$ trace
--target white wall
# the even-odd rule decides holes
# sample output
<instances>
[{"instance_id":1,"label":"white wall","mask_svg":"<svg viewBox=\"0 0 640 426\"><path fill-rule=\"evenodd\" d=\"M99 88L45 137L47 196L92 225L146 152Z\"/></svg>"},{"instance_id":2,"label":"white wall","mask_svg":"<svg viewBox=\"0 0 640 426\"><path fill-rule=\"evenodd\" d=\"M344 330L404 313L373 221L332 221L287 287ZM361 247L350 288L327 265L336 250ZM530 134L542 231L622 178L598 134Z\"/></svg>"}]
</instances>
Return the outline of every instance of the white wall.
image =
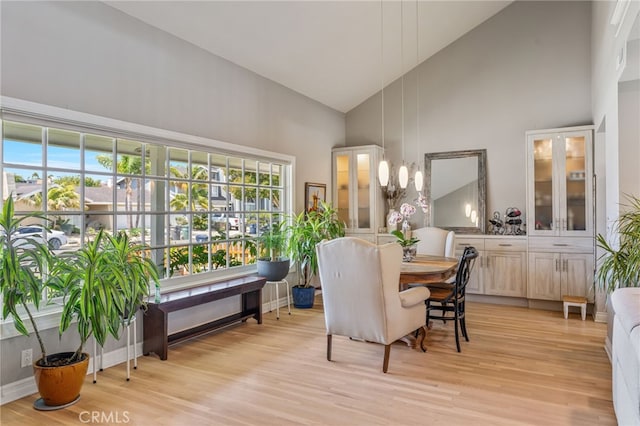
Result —
<instances>
[{"instance_id":1,"label":"white wall","mask_svg":"<svg viewBox=\"0 0 640 426\"><path fill-rule=\"evenodd\" d=\"M624 70L619 59L622 50L628 39L635 21L640 13L640 2L636 1L627 2L595 1L592 4L592 35L591 39L592 57L592 80L591 84L593 117L596 125L596 146L604 157L596 160L601 163L603 173L598 176L598 214L596 232L605 235L612 241L613 222L618 216L621 191L639 187L640 183L635 180L634 173L625 173L630 168L625 164L627 156L631 162L638 158L638 139L625 141L626 135L633 137L634 130L626 126L638 126L637 116L627 115L627 111L632 112L634 107L628 108L630 99L633 95L633 90L626 92L627 84L619 85L619 79ZM612 25L611 20L617 3L630 5L619 26ZM596 294L596 311L604 313L606 301L605 293L599 290ZM627 58L635 62L632 67L638 67L638 55ZM637 169L637 161L631 167ZM619 112L619 106L624 110Z\"/></svg>"},{"instance_id":2,"label":"white wall","mask_svg":"<svg viewBox=\"0 0 640 426\"><path fill-rule=\"evenodd\" d=\"M2 2L2 76L0 90L3 95L145 125L288 154L297 157L296 184L296 210L302 210L304 182L331 182L330 148L344 144L344 115L295 92L179 39L136 20L117 10L97 2Z\"/></svg>"},{"instance_id":3,"label":"white wall","mask_svg":"<svg viewBox=\"0 0 640 426\"><path fill-rule=\"evenodd\" d=\"M624 204L628 202L626 198L627 195L634 195L640 198L640 153L640 78L639 80L627 81L619 84L618 101L619 135L619 148L620 152L625 154L619 157L620 170L619 171L619 185L620 201Z\"/></svg>"},{"instance_id":4,"label":"white wall","mask_svg":"<svg viewBox=\"0 0 640 426\"><path fill-rule=\"evenodd\" d=\"M304 182L325 182L331 188L331 147L344 145L345 126L343 114L145 24L99 2L3 2L1 6L1 45L0 94L6 96L212 139L288 154L296 157L295 184L295 211L303 210ZM2 341L0 374L2 387L32 375L31 368L19 368L20 351L28 347L34 348L34 357L39 356L33 338L16 337ZM51 329L45 332L45 339L53 343L52 352L75 347L73 334L66 335L61 345L57 344L57 330ZM110 342L107 351L123 345ZM230 304L237 308L238 302L234 300Z\"/></svg>"},{"instance_id":5,"label":"white wall","mask_svg":"<svg viewBox=\"0 0 640 426\"><path fill-rule=\"evenodd\" d=\"M618 86L619 78L624 69L618 59L631 31L634 21L640 11L640 2L636 1L627 2L595 1L592 5L592 105L594 121L596 128L601 128L605 146L605 192L604 196L605 210L605 223L606 229L598 229L598 232L609 235L612 228L612 222L618 217L618 212L620 189L626 186L628 182L620 182L627 176L621 176L619 159L627 155L626 147L620 145L620 138L619 134L620 126L619 117ZM612 25L611 20L617 3L624 4L630 4L625 17L619 27Z\"/></svg>"},{"instance_id":6,"label":"white wall","mask_svg":"<svg viewBox=\"0 0 640 426\"><path fill-rule=\"evenodd\" d=\"M423 153L487 148L487 217L495 210L502 212L508 207L519 207L525 214L525 131L530 130L588 124L592 123L590 88L590 43L591 7L589 2L516 2L419 65L420 155L416 143L416 71L405 74L405 156L406 160L423 162ZM347 113L346 141L348 145L380 144L380 98L379 93ZM387 154L395 164L400 161L400 125L401 119L400 82L396 81L385 88L385 128ZM411 222L422 225L422 217L416 214ZM411 190L408 197L415 198L415 192Z\"/></svg>"}]
</instances>

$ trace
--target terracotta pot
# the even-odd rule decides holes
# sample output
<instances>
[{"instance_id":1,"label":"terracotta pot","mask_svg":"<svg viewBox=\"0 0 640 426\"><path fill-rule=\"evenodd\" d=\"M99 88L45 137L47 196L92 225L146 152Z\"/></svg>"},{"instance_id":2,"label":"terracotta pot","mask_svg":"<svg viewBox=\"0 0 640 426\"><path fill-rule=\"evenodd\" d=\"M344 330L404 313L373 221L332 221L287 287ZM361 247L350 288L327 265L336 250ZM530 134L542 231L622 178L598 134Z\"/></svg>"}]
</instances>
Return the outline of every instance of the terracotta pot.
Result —
<instances>
[{"instance_id":1,"label":"terracotta pot","mask_svg":"<svg viewBox=\"0 0 640 426\"><path fill-rule=\"evenodd\" d=\"M38 390L46 406L53 407L68 404L73 401L79 396L88 368L89 358L89 354L83 352L83 359L73 364L63 366L49 367L38 365L41 360L34 363L34 375ZM61 353L48 356L49 362L66 357L70 357L72 352Z\"/></svg>"}]
</instances>

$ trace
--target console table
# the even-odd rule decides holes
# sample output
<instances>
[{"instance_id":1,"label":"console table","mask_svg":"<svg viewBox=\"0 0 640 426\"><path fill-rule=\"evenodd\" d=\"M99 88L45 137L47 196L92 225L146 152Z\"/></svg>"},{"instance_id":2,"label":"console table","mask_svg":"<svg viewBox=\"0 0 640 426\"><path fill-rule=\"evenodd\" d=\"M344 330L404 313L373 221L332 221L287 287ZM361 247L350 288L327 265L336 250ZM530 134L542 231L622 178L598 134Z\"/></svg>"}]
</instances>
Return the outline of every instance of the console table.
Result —
<instances>
[{"instance_id":1,"label":"console table","mask_svg":"<svg viewBox=\"0 0 640 426\"><path fill-rule=\"evenodd\" d=\"M262 323L262 289L266 282L266 278L255 276L248 276L199 286L163 294L158 303L148 303L143 322L143 331L144 335L143 352L146 356L153 351L163 360L167 359L168 345L209 332L239 321L243 322L252 317L260 324ZM182 330L168 335L168 313L238 295L242 295L241 312L230 315L186 330Z\"/></svg>"}]
</instances>

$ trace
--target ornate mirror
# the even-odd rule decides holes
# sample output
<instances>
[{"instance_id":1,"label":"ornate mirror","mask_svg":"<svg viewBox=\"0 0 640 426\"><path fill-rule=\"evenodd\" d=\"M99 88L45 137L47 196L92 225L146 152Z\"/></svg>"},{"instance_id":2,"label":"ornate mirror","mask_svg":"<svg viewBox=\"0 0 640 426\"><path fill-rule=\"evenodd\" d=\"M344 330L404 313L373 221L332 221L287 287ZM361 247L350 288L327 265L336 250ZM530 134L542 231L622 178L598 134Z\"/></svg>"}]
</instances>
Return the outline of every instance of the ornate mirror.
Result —
<instances>
[{"instance_id":1,"label":"ornate mirror","mask_svg":"<svg viewBox=\"0 0 640 426\"><path fill-rule=\"evenodd\" d=\"M486 149L480 150L454 151L425 154L425 181L426 185L425 194L430 208L427 220L427 225L455 231L457 233L484 233L486 220L485 209L486 183Z\"/></svg>"}]
</instances>

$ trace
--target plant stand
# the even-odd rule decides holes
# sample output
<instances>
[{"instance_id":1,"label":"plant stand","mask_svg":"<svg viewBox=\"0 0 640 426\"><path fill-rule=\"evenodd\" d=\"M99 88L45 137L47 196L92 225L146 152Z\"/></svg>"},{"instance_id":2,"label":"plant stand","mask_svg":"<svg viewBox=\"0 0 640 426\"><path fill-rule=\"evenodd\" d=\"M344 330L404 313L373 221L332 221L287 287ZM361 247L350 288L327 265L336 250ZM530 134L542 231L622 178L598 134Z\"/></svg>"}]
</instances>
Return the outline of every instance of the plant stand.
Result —
<instances>
[{"instance_id":1,"label":"plant stand","mask_svg":"<svg viewBox=\"0 0 640 426\"><path fill-rule=\"evenodd\" d=\"M265 285L271 285L269 293L270 298L269 299L269 308L271 313L272 311L273 288L275 287L276 295L276 319L279 320L279 287L281 284L285 285L287 296L287 302L288 314L291 315L290 302L290 294L289 285L286 279L275 281L267 281Z\"/></svg>"}]
</instances>

